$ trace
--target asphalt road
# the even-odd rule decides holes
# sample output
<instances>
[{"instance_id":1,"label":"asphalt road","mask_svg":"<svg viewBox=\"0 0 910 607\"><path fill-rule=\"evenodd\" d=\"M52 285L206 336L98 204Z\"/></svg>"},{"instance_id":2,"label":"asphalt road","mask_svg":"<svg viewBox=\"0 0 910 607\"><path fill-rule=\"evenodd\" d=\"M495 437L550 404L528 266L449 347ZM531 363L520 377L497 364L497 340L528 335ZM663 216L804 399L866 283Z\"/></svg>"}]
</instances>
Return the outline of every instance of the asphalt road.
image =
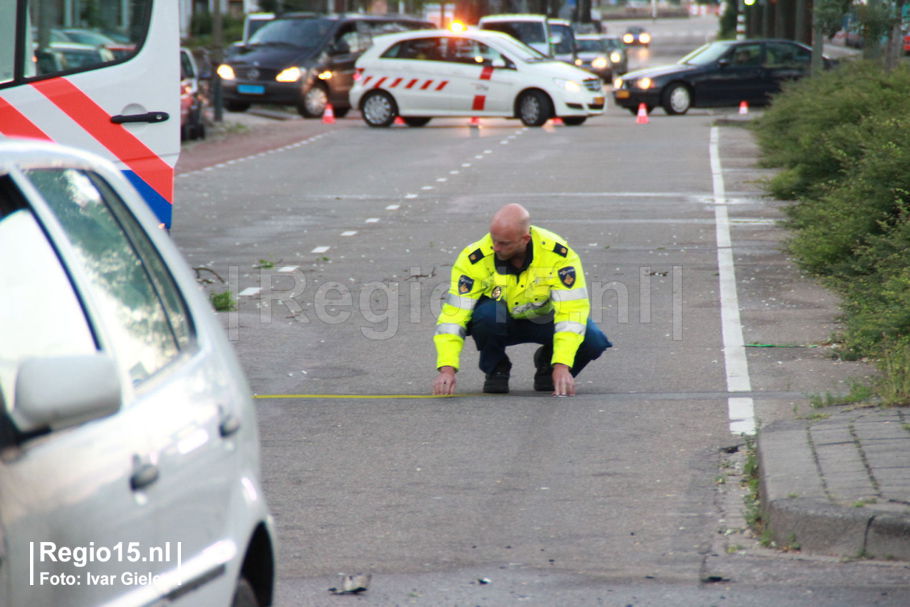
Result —
<instances>
[{"instance_id":1,"label":"asphalt road","mask_svg":"<svg viewBox=\"0 0 910 607\"><path fill-rule=\"evenodd\" d=\"M648 125L638 125L628 112L613 109L580 127L523 128L517 121L486 120L475 130L464 120L435 120L424 128L369 129L354 116L291 147L256 156L178 178L174 237L193 265L216 271L239 297L239 311L221 314L258 399L265 485L279 535L279 605L800 605L906 605L910 600L910 573L905 565L815 558L764 549L742 531L742 497L734 470L742 460L737 422L759 424L798 413L810 392L840 390L863 367L832 362L822 348L747 349L742 344L822 345L833 325L833 300L804 280L778 251L780 204L760 196L754 148L747 130L714 125L727 111L694 111L680 118L654 111ZM434 372L433 327L456 252L485 233L491 213L509 201L525 204L535 223L563 235L582 256L592 298L592 314L616 346L579 376L578 397L558 399L532 392L532 345L514 348L512 392L501 397L480 394L483 379L472 344L466 345L455 398L428 398ZM636 62L676 58L710 34L709 20L653 23L656 41ZM355 598L330 595L341 573L372 573L371 589ZM736 286L738 305L721 295L725 280ZM719 223L730 235L733 247L718 247ZM745 363L749 389L730 371ZM729 335L731 315L738 316L740 338Z\"/></svg>"}]
</instances>

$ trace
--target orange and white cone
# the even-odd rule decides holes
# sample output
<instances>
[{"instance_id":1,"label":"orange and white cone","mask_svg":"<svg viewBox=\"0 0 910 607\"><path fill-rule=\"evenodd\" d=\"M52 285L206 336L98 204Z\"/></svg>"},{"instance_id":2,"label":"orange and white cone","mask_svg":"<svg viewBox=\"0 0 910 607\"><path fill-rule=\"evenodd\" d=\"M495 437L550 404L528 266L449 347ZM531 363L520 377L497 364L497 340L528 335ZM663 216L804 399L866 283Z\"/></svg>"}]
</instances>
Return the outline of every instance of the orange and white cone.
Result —
<instances>
[{"instance_id":1,"label":"orange and white cone","mask_svg":"<svg viewBox=\"0 0 910 607\"><path fill-rule=\"evenodd\" d=\"M406 124L403 118L399 115L397 116L396 116L393 122L393 124L398 125L406 125Z\"/></svg>"},{"instance_id":2,"label":"orange and white cone","mask_svg":"<svg viewBox=\"0 0 910 607\"><path fill-rule=\"evenodd\" d=\"M552 121L553 125L560 126L564 126L564 122L562 118L557 116L556 116L552 118Z\"/></svg>"},{"instance_id":3,"label":"orange and white cone","mask_svg":"<svg viewBox=\"0 0 910 607\"><path fill-rule=\"evenodd\" d=\"M322 118L322 122L326 124L335 124L335 118L332 104L327 104L324 110Z\"/></svg>"},{"instance_id":4,"label":"orange and white cone","mask_svg":"<svg viewBox=\"0 0 910 607\"><path fill-rule=\"evenodd\" d=\"M469 126L474 127L479 127L480 125L479 118L476 116L474 116L470 118Z\"/></svg>"},{"instance_id":5,"label":"orange and white cone","mask_svg":"<svg viewBox=\"0 0 910 607\"><path fill-rule=\"evenodd\" d=\"M740 102L739 107L739 114L742 115L746 115L749 113L748 104L745 100L744 100Z\"/></svg>"},{"instance_id":6,"label":"orange and white cone","mask_svg":"<svg viewBox=\"0 0 910 607\"><path fill-rule=\"evenodd\" d=\"M636 124L648 124L649 120L647 108L644 103L639 103L636 119Z\"/></svg>"}]
</instances>

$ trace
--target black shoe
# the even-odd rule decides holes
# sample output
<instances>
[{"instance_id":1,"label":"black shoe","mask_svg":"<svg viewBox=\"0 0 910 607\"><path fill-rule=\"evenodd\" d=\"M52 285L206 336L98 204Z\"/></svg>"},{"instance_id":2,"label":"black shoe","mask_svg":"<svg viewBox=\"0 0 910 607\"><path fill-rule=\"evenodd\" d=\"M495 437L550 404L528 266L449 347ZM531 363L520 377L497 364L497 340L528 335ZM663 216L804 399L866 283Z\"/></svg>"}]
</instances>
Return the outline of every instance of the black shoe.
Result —
<instances>
[{"instance_id":1,"label":"black shoe","mask_svg":"<svg viewBox=\"0 0 910 607\"><path fill-rule=\"evenodd\" d=\"M508 384L510 376L510 371L512 366L508 357L504 357L498 364L494 371L486 374L486 378L483 388L483 393L508 393L509 389Z\"/></svg>"},{"instance_id":2,"label":"black shoe","mask_svg":"<svg viewBox=\"0 0 910 607\"><path fill-rule=\"evenodd\" d=\"M549 346L540 346L535 353L533 359L536 370L534 377L534 387L535 391L544 392L550 392L554 391L554 386L552 376L553 367L550 363L552 355L552 348Z\"/></svg>"}]
</instances>

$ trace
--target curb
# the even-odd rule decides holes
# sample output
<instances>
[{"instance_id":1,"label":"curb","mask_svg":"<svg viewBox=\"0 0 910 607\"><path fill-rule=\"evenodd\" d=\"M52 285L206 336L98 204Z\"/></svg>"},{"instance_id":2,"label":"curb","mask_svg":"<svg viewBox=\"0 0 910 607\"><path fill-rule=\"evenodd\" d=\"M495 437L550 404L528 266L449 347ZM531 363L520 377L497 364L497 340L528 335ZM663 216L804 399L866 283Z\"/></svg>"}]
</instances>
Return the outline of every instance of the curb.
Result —
<instances>
[{"instance_id":1,"label":"curb","mask_svg":"<svg viewBox=\"0 0 910 607\"><path fill-rule=\"evenodd\" d=\"M807 437L809 422L802 420L773 422L759 432L756 445L760 479L760 495L762 515L766 528L778 546L797 545L802 551L850 558L871 558L910 561L910 517L868 507L857 508L833 503L828 497Z\"/></svg>"}]
</instances>

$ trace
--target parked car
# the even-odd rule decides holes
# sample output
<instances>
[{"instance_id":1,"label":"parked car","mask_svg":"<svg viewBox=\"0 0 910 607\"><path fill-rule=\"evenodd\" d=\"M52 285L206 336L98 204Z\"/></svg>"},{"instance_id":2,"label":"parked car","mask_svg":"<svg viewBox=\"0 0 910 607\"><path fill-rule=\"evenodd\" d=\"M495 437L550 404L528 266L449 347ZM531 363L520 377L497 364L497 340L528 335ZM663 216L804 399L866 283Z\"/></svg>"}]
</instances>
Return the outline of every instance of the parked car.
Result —
<instances>
[{"instance_id":1,"label":"parked car","mask_svg":"<svg viewBox=\"0 0 910 607\"><path fill-rule=\"evenodd\" d=\"M231 54L216 70L222 81L224 106L231 111L245 111L252 103L294 105L302 116L309 118L321 117L329 103L333 105L335 117L343 117L350 109L348 94L353 83L354 62L372 43L373 35L389 32L433 28L429 22L401 16L339 15L328 16L288 14L269 21L254 33L247 44L232 48Z\"/></svg>"},{"instance_id":2,"label":"parked car","mask_svg":"<svg viewBox=\"0 0 910 607\"><path fill-rule=\"evenodd\" d=\"M0 338L0 535L4 554L0 564L0 596L5 607L126 605L243 606L263 607L272 603L275 571L272 525L260 483L259 439L254 408L243 372L211 306L173 242L120 171L95 155L44 142L7 139L0 141Z\"/></svg>"},{"instance_id":3,"label":"parked car","mask_svg":"<svg viewBox=\"0 0 910 607\"><path fill-rule=\"evenodd\" d=\"M625 45L619 37L611 36L604 36L603 38L610 53L609 57L612 65L613 77L628 72L628 53Z\"/></svg>"},{"instance_id":4,"label":"parked car","mask_svg":"<svg viewBox=\"0 0 910 607\"><path fill-rule=\"evenodd\" d=\"M75 42L96 46L101 46L109 50L116 59L121 59L130 55L136 50L136 45L132 43L127 43L119 42L112 38L98 31L80 28L64 28L62 31L68 38Z\"/></svg>"},{"instance_id":5,"label":"parked car","mask_svg":"<svg viewBox=\"0 0 910 607\"><path fill-rule=\"evenodd\" d=\"M604 37L597 34L579 34L575 36L578 53L578 57L581 62L581 67L594 73L606 81L611 79L614 71L613 62L611 58L611 52Z\"/></svg>"},{"instance_id":6,"label":"parked car","mask_svg":"<svg viewBox=\"0 0 910 607\"><path fill-rule=\"evenodd\" d=\"M548 18L548 24L550 35L550 39L553 57L570 64L580 67L581 63L578 59L575 35L570 21L563 19Z\"/></svg>"},{"instance_id":7,"label":"parked car","mask_svg":"<svg viewBox=\"0 0 910 607\"><path fill-rule=\"evenodd\" d=\"M649 46L652 40L652 36L644 27L638 26L630 26L622 36L623 43L627 45L645 46Z\"/></svg>"},{"instance_id":8,"label":"parked car","mask_svg":"<svg viewBox=\"0 0 910 607\"><path fill-rule=\"evenodd\" d=\"M36 56L43 57L45 61L52 61L57 71L75 70L105 63L110 63L116 60L112 52L105 47L73 42L52 42L42 53L36 52ZM45 64L39 68L39 73L50 71ZM54 59L47 59L48 55Z\"/></svg>"},{"instance_id":9,"label":"parked car","mask_svg":"<svg viewBox=\"0 0 910 607\"><path fill-rule=\"evenodd\" d=\"M482 30L489 30L501 32L509 35L544 55L552 57L554 53L551 44L551 36L547 16L540 14L494 14L481 17L478 23L478 28Z\"/></svg>"},{"instance_id":10,"label":"parked car","mask_svg":"<svg viewBox=\"0 0 910 607\"><path fill-rule=\"evenodd\" d=\"M542 126L550 117L559 116L568 125L581 125L589 116L601 114L604 109L604 97L601 80L586 71L545 56L508 35L496 31L474 30L456 33L446 30L434 30L382 36L357 62L358 78L351 92L351 103L360 109L367 124L376 127L389 126L398 115L410 126L424 126L435 116L494 116L519 118L526 126Z\"/></svg>"},{"instance_id":11,"label":"parked car","mask_svg":"<svg viewBox=\"0 0 910 607\"><path fill-rule=\"evenodd\" d=\"M630 72L613 81L613 95L616 104L635 113L640 104L644 104L649 112L656 106L662 106L668 114L684 114L692 107L735 106L744 101L750 104L759 105L767 103L773 94L779 92L783 82L804 77L810 72L811 47L790 40L754 39L739 41L726 40L709 43L688 54L675 64ZM833 61L824 56L825 67L833 66Z\"/></svg>"},{"instance_id":12,"label":"parked car","mask_svg":"<svg viewBox=\"0 0 910 607\"><path fill-rule=\"evenodd\" d=\"M189 49L180 48L181 76L180 88L181 128L181 140L205 139L206 129L204 118L204 109L206 105L206 98L201 85L201 75L193 54Z\"/></svg>"}]
</instances>

